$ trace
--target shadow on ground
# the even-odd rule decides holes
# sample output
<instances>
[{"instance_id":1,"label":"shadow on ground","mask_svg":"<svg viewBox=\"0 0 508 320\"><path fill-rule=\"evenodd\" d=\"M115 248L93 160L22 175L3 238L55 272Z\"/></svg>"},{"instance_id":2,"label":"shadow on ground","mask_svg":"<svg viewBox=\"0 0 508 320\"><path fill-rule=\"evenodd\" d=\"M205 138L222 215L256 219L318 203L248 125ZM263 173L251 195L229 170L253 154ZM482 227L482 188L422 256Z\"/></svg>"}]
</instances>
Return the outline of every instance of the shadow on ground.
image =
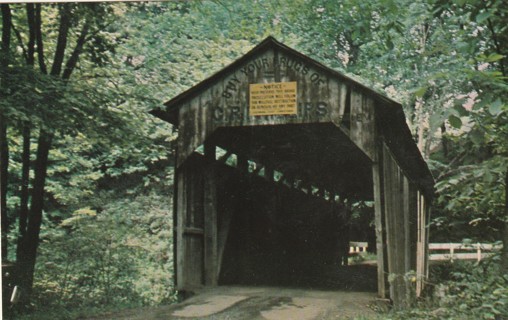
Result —
<instances>
[{"instance_id":1,"label":"shadow on ground","mask_svg":"<svg viewBox=\"0 0 508 320\"><path fill-rule=\"evenodd\" d=\"M229 319L261 320L298 319L302 320L323 319L353 319L357 317L367 317L375 316L373 308L377 306L375 289L376 267L361 265L350 267L343 267L328 274L323 274L319 277L312 276L301 278L295 283L278 286L269 286L263 285L253 286L239 285L197 289L192 297L178 304L159 307L128 310L113 314L106 314L100 317L91 318L87 320L125 319L137 320L162 319L175 319L179 320L194 319L210 320Z\"/></svg>"}]
</instances>

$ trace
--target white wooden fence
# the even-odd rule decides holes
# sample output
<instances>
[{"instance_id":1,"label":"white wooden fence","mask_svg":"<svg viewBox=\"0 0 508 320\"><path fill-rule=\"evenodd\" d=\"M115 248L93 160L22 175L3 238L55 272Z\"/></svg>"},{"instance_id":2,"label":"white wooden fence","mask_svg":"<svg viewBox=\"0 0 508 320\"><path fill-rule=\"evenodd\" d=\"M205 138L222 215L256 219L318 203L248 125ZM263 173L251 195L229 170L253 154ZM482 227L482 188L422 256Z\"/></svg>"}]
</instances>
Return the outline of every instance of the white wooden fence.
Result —
<instances>
[{"instance_id":1,"label":"white wooden fence","mask_svg":"<svg viewBox=\"0 0 508 320\"><path fill-rule=\"evenodd\" d=\"M494 252L502 249L502 244L497 245L482 243L469 244L457 243L429 243L429 257L431 261L475 260L480 261L484 258L493 254ZM350 248L349 253L353 255L367 251L368 243L366 242L359 242L355 241L349 243Z\"/></svg>"},{"instance_id":2,"label":"white wooden fence","mask_svg":"<svg viewBox=\"0 0 508 320\"><path fill-rule=\"evenodd\" d=\"M498 245L479 243L473 244L451 243L429 243L429 256L431 261L462 260L475 260L479 261L484 258L488 256L493 254L493 252L501 249L503 245Z\"/></svg>"},{"instance_id":3,"label":"white wooden fence","mask_svg":"<svg viewBox=\"0 0 508 320\"><path fill-rule=\"evenodd\" d=\"M349 252L351 254L355 254L363 252L366 252L368 247L368 243L366 242L359 242L351 241L353 242L349 242L350 249Z\"/></svg>"}]
</instances>

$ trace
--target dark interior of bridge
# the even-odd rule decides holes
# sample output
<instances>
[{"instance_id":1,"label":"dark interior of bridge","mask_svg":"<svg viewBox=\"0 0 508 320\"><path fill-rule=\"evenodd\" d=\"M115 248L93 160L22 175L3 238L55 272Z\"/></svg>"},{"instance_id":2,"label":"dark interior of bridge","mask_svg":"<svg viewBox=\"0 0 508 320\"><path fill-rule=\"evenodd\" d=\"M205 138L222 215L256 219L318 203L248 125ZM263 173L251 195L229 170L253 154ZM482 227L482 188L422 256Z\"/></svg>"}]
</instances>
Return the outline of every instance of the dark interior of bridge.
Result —
<instances>
[{"instance_id":1,"label":"dark interior of bridge","mask_svg":"<svg viewBox=\"0 0 508 320\"><path fill-rule=\"evenodd\" d=\"M217 130L207 141L223 150L222 156L217 154L217 192L218 230L227 230L220 265L219 284L278 285L349 289L376 290L376 275L375 266L344 266L343 261L349 249L349 241L366 239L350 239L362 229L362 236L368 235L373 239L374 229L369 223L360 226L351 224L351 211L347 204L362 200L372 201L372 176L370 159L354 145L342 130L331 124L288 125L224 128ZM228 167L233 154L237 158Z\"/></svg>"}]
</instances>

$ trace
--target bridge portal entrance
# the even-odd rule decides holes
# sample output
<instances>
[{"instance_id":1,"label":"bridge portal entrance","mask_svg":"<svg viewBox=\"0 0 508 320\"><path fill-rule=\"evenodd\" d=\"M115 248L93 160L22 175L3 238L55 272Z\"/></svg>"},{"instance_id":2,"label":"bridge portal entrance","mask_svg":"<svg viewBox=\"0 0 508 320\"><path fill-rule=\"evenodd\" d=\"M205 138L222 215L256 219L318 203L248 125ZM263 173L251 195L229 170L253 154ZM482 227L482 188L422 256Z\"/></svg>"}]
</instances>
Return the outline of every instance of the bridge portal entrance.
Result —
<instances>
[{"instance_id":1,"label":"bridge portal entrance","mask_svg":"<svg viewBox=\"0 0 508 320\"><path fill-rule=\"evenodd\" d=\"M349 204L361 200L373 202L377 260L375 287L380 297L389 297L398 305L404 305L407 291L413 285L420 294L428 266L426 255L428 239L426 226L429 213L429 203L433 195L433 179L413 140L406 124L401 105L282 44L272 38L268 38L248 53L221 71L166 103L165 107L151 112L176 126L178 130L175 183L175 262L177 289L186 291L196 287L238 283L269 284L296 284L306 282L309 275L324 275L340 267L349 246L346 232ZM418 281L407 284L404 275L411 270L416 271ZM394 274L394 281L388 283L387 274Z\"/></svg>"}]
</instances>

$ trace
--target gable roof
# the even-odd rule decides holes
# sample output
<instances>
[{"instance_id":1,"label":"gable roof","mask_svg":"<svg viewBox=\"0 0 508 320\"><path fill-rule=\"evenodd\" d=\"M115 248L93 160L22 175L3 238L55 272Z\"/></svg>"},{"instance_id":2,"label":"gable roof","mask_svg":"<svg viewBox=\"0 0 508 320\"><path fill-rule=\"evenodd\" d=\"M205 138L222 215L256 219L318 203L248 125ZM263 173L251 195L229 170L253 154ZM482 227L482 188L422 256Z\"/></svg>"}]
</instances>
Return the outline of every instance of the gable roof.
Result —
<instances>
[{"instance_id":1,"label":"gable roof","mask_svg":"<svg viewBox=\"0 0 508 320\"><path fill-rule=\"evenodd\" d=\"M341 73L324 65L317 61L289 47L278 41L274 37L269 36L259 44L229 65L194 86L190 88L168 101L164 103L165 110L158 108L154 109L150 113L158 117L175 125L178 125L178 113L176 112L179 106L200 93L204 89L222 78L231 72L237 69L243 64L264 51L271 48L277 49L290 54L299 58L330 75L339 79L343 82L353 86L365 94L377 101L396 106L402 106L392 99L369 88L363 84Z\"/></svg>"},{"instance_id":2,"label":"gable roof","mask_svg":"<svg viewBox=\"0 0 508 320\"><path fill-rule=\"evenodd\" d=\"M406 174L409 179L419 186L428 197L432 199L434 192L434 180L430 171L417 146L407 125L403 109L401 104L349 77L324 65L317 61L283 44L270 36L237 60L211 76L166 102L163 108L153 109L150 113L176 126L179 125L178 111L181 106L198 95L204 90L236 70L245 63L267 50L272 49L280 51L303 60L311 66L357 90L375 101L376 115L381 126L381 131L384 139L399 166Z\"/></svg>"}]
</instances>

